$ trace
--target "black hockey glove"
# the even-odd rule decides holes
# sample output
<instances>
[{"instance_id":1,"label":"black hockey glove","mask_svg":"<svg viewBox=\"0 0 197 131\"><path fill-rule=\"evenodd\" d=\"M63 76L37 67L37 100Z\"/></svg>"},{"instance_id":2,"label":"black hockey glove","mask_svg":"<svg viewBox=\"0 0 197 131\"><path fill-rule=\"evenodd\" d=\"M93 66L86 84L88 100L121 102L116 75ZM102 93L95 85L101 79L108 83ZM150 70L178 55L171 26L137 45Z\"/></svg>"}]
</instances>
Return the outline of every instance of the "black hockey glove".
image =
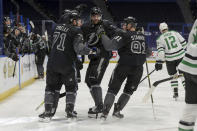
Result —
<instances>
[{"instance_id":1,"label":"black hockey glove","mask_svg":"<svg viewBox=\"0 0 197 131\"><path fill-rule=\"evenodd\" d=\"M96 59L100 54L100 49L99 49L95 47L93 47L89 55L88 56L89 59Z\"/></svg>"},{"instance_id":2,"label":"black hockey glove","mask_svg":"<svg viewBox=\"0 0 197 131\"><path fill-rule=\"evenodd\" d=\"M13 61L18 61L19 59L17 55L18 54L11 54L10 57Z\"/></svg>"},{"instance_id":3,"label":"black hockey glove","mask_svg":"<svg viewBox=\"0 0 197 131\"><path fill-rule=\"evenodd\" d=\"M78 58L76 61L76 65L79 70L82 70L83 68L83 64Z\"/></svg>"},{"instance_id":4,"label":"black hockey glove","mask_svg":"<svg viewBox=\"0 0 197 131\"><path fill-rule=\"evenodd\" d=\"M155 67L156 71L158 71L162 69L162 67L163 61L156 61Z\"/></svg>"}]
</instances>

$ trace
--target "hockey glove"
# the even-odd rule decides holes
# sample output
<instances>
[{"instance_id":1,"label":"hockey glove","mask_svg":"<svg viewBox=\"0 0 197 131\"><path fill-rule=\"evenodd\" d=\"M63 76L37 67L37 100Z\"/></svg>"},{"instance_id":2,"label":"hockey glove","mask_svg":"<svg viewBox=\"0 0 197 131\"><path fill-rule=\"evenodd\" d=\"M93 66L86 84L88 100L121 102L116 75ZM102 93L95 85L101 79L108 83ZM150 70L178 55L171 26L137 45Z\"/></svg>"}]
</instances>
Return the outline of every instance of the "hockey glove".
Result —
<instances>
[{"instance_id":1,"label":"hockey glove","mask_svg":"<svg viewBox=\"0 0 197 131\"><path fill-rule=\"evenodd\" d=\"M162 69L162 67L163 61L156 61L155 67L156 71L158 71Z\"/></svg>"},{"instance_id":2,"label":"hockey glove","mask_svg":"<svg viewBox=\"0 0 197 131\"><path fill-rule=\"evenodd\" d=\"M100 54L100 49L99 49L95 47L93 47L92 50L91 50L89 55L88 56L89 59L93 59L97 58Z\"/></svg>"},{"instance_id":3,"label":"hockey glove","mask_svg":"<svg viewBox=\"0 0 197 131\"><path fill-rule=\"evenodd\" d=\"M17 55L18 54L11 54L10 57L13 61L18 61L19 59Z\"/></svg>"},{"instance_id":4,"label":"hockey glove","mask_svg":"<svg viewBox=\"0 0 197 131\"><path fill-rule=\"evenodd\" d=\"M78 58L76 61L76 65L79 70L82 70L83 68L83 64Z\"/></svg>"}]
</instances>

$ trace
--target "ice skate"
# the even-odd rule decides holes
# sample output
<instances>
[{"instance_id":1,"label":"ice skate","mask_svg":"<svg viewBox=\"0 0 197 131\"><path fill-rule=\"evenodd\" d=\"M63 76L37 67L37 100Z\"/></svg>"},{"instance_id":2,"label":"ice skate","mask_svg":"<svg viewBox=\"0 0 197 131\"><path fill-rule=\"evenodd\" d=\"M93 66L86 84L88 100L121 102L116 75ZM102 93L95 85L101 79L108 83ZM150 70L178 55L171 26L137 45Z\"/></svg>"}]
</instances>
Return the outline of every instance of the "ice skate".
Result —
<instances>
[{"instance_id":1,"label":"ice skate","mask_svg":"<svg viewBox=\"0 0 197 131\"><path fill-rule=\"evenodd\" d=\"M47 123L51 121L52 115L53 114L49 113L44 112L37 117L39 117L39 121L42 122L46 122Z\"/></svg>"},{"instance_id":2,"label":"ice skate","mask_svg":"<svg viewBox=\"0 0 197 131\"><path fill-rule=\"evenodd\" d=\"M88 117L91 118L96 118L96 119L101 116L103 105L101 104L97 106L95 106L89 109L88 113Z\"/></svg>"},{"instance_id":3,"label":"ice skate","mask_svg":"<svg viewBox=\"0 0 197 131\"><path fill-rule=\"evenodd\" d=\"M175 100L176 102L178 99L178 88L174 88L174 93L173 97Z\"/></svg>"},{"instance_id":4,"label":"ice skate","mask_svg":"<svg viewBox=\"0 0 197 131\"><path fill-rule=\"evenodd\" d=\"M124 115L120 113L119 105L116 103L114 105L114 111L112 115L114 118L120 118L118 119L124 118Z\"/></svg>"}]
</instances>

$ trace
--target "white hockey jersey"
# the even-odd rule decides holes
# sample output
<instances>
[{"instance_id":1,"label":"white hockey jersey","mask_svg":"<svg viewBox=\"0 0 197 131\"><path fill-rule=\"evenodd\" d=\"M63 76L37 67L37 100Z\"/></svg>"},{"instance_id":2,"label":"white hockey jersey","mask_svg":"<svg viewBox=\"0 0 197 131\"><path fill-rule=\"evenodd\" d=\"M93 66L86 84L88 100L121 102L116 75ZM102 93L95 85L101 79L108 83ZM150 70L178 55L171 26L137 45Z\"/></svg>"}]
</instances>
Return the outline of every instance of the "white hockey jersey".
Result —
<instances>
[{"instance_id":1,"label":"white hockey jersey","mask_svg":"<svg viewBox=\"0 0 197 131\"><path fill-rule=\"evenodd\" d=\"M156 41L157 45L157 50L158 52L156 60L163 61L172 61L177 60L183 57L185 53L185 49L187 45L186 41L185 40L178 32L174 31L168 31L160 35Z\"/></svg>"},{"instance_id":2,"label":"white hockey jersey","mask_svg":"<svg viewBox=\"0 0 197 131\"><path fill-rule=\"evenodd\" d=\"M181 71L186 72L193 75L197 75L197 20L196 20L189 35L188 42L189 42L188 45L186 53L183 59L179 65L178 67Z\"/></svg>"}]
</instances>

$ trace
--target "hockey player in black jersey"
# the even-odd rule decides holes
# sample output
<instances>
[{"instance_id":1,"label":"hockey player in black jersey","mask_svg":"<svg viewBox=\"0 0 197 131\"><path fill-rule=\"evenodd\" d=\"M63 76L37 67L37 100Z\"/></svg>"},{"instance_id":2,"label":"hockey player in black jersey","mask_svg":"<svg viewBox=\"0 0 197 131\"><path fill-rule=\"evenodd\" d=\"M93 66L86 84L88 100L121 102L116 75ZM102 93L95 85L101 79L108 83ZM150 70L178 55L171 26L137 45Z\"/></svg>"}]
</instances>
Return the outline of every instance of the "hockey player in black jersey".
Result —
<instances>
[{"instance_id":1,"label":"hockey player in black jersey","mask_svg":"<svg viewBox=\"0 0 197 131\"><path fill-rule=\"evenodd\" d=\"M110 37L112 36L113 25L108 21L102 19L102 14L101 9L97 7L93 7L91 10L90 14L91 20L83 25L82 28L82 29L84 36L86 42L87 40L89 44L88 47L92 48L97 47L98 50L99 48L100 54L94 55L88 55L88 57L90 60L90 62L88 68L86 72L86 76L85 81L90 90L90 92L95 104L95 107L89 109L88 114L89 117L91 117L95 118L98 114L99 113L101 113L103 106L102 93L102 89L100 85L106 69L109 63L109 61L112 56L112 52L110 51L105 50L105 49L102 44L100 38L101 37L96 34L96 30L101 26L103 26L106 32L106 35Z\"/></svg>"},{"instance_id":2,"label":"hockey player in black jersey","mask_svg":"<svg viewBox=\"0 0 197 131\"><path fill-rule=\"evenodd\" d=\"M39 115L40 119L45 121L49 121L54 114L54 109L57 110L55 109L57 108L53 108L53 104L58 102L54 102L58 96L55 96L55 93L60 91L62 85L65 85L66 91L66 109L65 109L68 118L76 118L76 114L73 112L76 98L76 94L78 87L76 77L76 71L75 62L77 59L77 54L86 55L95 53L96 52L92 50L86 46L83 42L83 37L82 33L80 29L81 24L81 20L79 15L77 12L73 11L66 17L64 17L56 27L54 34L53 43L51 52L47 65L47 75L46 80L45 99L44 98L45 105L45 109L44 113Z\"/></svg>"},{"instance_id":3,"label":"hockey player in black jersey","mask_svg":"<svg viewBox=\"0 0 197 131\"><path fill-rule=\"evenodd\" d=\"M106 119L109 112L114 102L115 98L115 97L118 93L124 80L127 78L127 80L123 91L116 104L115 102L114 107L113 116L120 118L121 118L125 117L120 112L125 106L128 102L131 96L137 88L143 73L143 65L146 60L146 52L147 47L145 41L145 36L141 32L137 32L136 29L137 24L136 19L132 17L129 17L125 19L126 27L126 31L119 29L116 30L117 33L115 37L111 40L105 35L100 31L102 42L103 43L106 50L118 50L118 52L120 56L120 58L117 65L113 72L108 86L109 86L104 102L103 111L101 118L102 118Z\"/></svg>"}]
</instances>

